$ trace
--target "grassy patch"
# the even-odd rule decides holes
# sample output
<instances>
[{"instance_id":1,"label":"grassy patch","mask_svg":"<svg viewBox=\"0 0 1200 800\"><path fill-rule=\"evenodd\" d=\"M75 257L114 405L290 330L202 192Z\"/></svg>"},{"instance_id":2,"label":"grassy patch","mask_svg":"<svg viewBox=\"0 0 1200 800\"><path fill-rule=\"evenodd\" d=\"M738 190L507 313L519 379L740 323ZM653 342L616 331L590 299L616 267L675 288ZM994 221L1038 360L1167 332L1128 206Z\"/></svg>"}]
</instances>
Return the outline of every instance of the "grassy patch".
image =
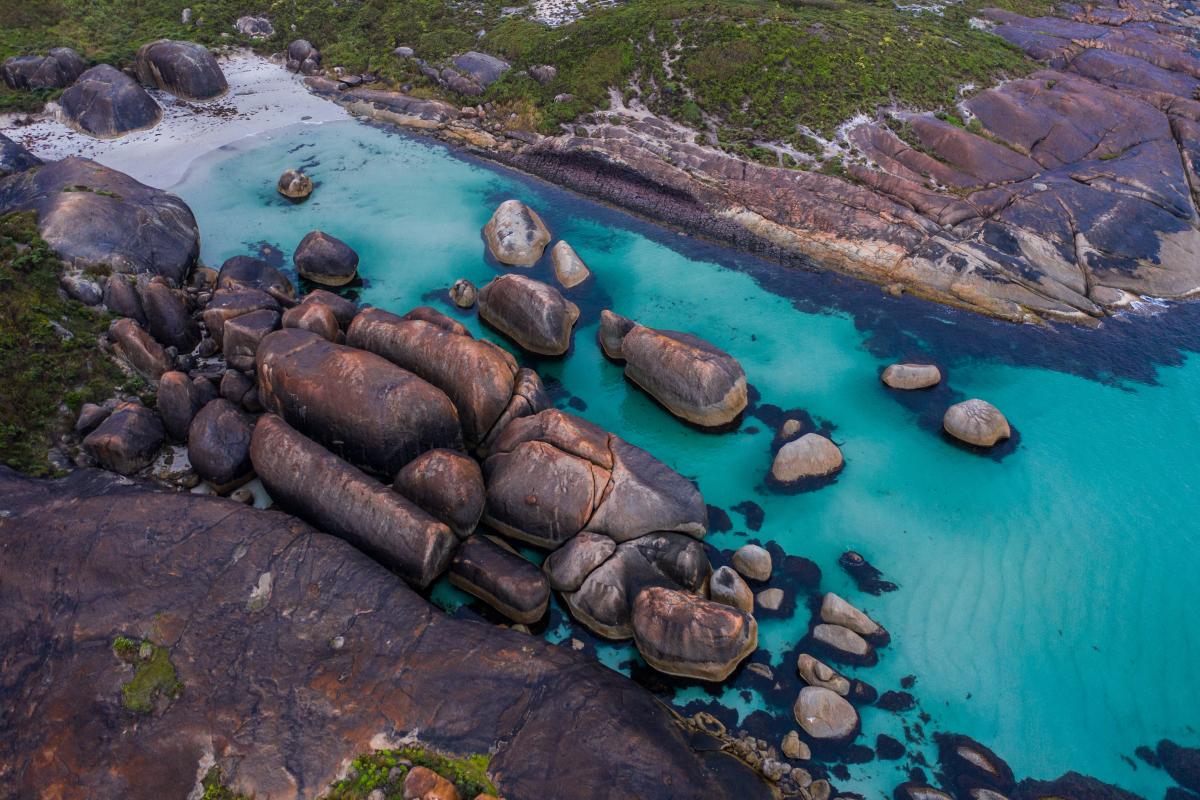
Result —
<instances>
[{"instance_id":1,"label":"grassy patch","mask_svg":"<svg viewBox=\"0 0 1200 800\"><path fill-rule=\"evenodd\" d=\"M59 292L59 260L37 233L34 214L0 216L0 375L0 460L14 469L41 477L53 473L46 454L59 435L69 429L83 402L101 402L130 381L97 346L97 339L107 328L109 317L90 310L74 300L64 299Z\"/></svg>"},{"instance_id":2,"label":"grassy patch","mask_svg":"<svg viewBox=\"0 0 1200 800\"><path fill-rule=\"evenodd\" d=\"M408 746L397 749L380 750L358 757L353 763L348 777L334 784L324 796L322 800L363 800L377 788L390 800L403 797L402 787L404 778L412 766L423 766L454 782L461 798L473 798L482 793L495 794L496 789L486 775L490 757L481 754L462 757L447 756L419 746Z\"/></svg>"},{"instance_id":3,"label":"grassy patch","mask_svg":"<svg viewBox=\"0 0 1200 800\"><path fill-rule=\"evenodd\" d=\"M252 800L248 796L231 791L224 783L222 774L219 768L214 766L206 774L201 783L204 790L200 800Z\"/></svg>"},{"instance_id":4,"label":"grassy patch","mask_svg":"<svg viewBox=\"0 0 1200 800\"><path fill-rule=\"evenodd\" d=\"M168 649L147 641L140 641L119 635L112 644L113 651L121 660L134 666L134 675L122 688L122 706L136 713L150 713L160 697L170 699L177 697L184 687L179 680Z\"/></svg>"}]
</instances>

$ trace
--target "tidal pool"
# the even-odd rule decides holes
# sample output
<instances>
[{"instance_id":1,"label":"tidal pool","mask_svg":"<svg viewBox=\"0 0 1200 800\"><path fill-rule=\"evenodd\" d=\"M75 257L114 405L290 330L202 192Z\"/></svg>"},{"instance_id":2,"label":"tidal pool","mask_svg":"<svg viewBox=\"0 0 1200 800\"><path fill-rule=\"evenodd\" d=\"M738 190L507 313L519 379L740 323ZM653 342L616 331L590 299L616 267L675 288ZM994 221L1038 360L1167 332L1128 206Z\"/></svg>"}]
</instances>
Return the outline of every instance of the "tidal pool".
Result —
<instances>
[{"instance_id":1,"label":"tidal pool","mask_svg":"<svg viewBox=\"0 0 1200 800\"><path fill-rule=\"evenodd\" d=\"M289 128L232 145L199 160L177 187L200 221L204 262L217 267L228 256L266 251L290 269L290 253L308 230L321 229L347 241L361 255L362 301L401 313L422 303L456 315L476 334L516 347L448 303L444 290L459 276L482 285L502 270L486 254L480 230L499 201L516 196L538 210L555 236L571 242L595 276L568 294L583 310L572 351L563 359L526 359L555 390L557 404L623 436L697 481L708 503L727 512L733 526L706 539L719 552L750 541L771 542L820 566L822 591L833 589L867 610L893 633L876 667L844 670L885 692L914 675L917 709L898 714L867 707L860 742L873 747L880 732L904 740L904 728L967 733L998 751L1021 777L1051 778L1072 769L1157 799L1171 781L1133 756L1134 748L1164 738L1199 746L1200 555L1200 307L1147 308L1095 330L1040 329L993 322L823 274L779 267L645 223L545 184L456 155L439 144L350 121ZM602 357L595 340L598 313L605 306L651 326L691 331L738 357L759 399L737 431L702 433L669 416ZM760 650L751 659L772 666L777 686L744 668L723 687L687 686L644 675L629 644L596 648L606 664L630 672L687 711L716 701L729 721L765 711L784 726L799 684L793 658L811 617L802 596L793 616L760 618ZM842 446L847 466L833 484L802 494L775 494L764 485L779 410L803 410ZM954 400L972 396L987 398L1006 413L1020 440L999 458L969 452L946 441L939 432L940 413ZM945 385L929 392L901 396L881 386L879 371L896 359L928 359L943 366ZM887 798L912 764L907 758L853 765L838 787ZM837 565L838 555L852 547L901 587L877 597L861 593ZM303 167L318 184L309 202L293 206L275 194L275 178L289 167ZM582 635L556 612L543 634L555 640ZM435 599L452 605L465 597L439 586ZM547 280L547 259L529 274Z\"/></svg>"}]
</instances>

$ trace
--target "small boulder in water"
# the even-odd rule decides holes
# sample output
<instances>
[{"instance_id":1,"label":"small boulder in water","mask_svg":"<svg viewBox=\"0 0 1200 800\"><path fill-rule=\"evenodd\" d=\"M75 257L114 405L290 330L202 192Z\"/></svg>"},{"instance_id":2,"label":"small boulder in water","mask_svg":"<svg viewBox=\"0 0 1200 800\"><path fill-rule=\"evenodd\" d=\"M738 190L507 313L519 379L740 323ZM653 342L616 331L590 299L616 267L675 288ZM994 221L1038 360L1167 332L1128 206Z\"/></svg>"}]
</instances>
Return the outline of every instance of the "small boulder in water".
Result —
<instances>
[{"instance_id":1,"label":"small boulder in water","mask_svg":"<svg viewBox=\"0 0 1200 800\"><path fill-rule=\"evenodd\" d=\"M492 255L501 263L513 266L530 267L538 261L551 238L550 233L536 212L517 199L503 201L484 228L484 236Z\"/></svg>"},{"instance_id":2,"label":"small boulder in water","mask_svg":"<svg viewBox=\"0 0 1200 800\"><path fill-rule=\"evenodd\" d=\"M735 608L706 600L694 594L660 586L651 586L639 592L633 604L632 621L635 642L640 653L649 665L668 674L711 681L721 681L728 677L743 659L757 647L757 624L751 615Z\"/></svg>"},{"instance_id":3,"label":"small boulder in water","mask_svg":"<svg viewBox=\"0 0 1200 800\"><path fill-rule=\"evenodd\" d=\"M859 727L859 717L857 712L849 702L836 693L826 688L815 686L805 686L800 692L794 707L794 717L803 730L812 738L826 742L845 742L851 740L857 734Z\"/></svg>"},{"instance_id":4,"label":"small boulder in water","mask_svg":"<svg viewBox=\"0 0 1200 800\"><path fill-rule=\"evenodd\" d=\"M967 443L981 447L991 447L1001 440L1011 437L1010 426L1003 414L993 405L981 399L970 399L952 406L946 412L943 419L943 425L946 432L955 438Z\"/></svg>"},{"instance_id":5,"label":"small boulder in water","mask_svg":"<svg viewBox=\"0 0 1200 800\"><path fill-rule=\"evenodd\" d=\"M569 289L585 281L591 275L590 271L571 245L561 239L552 249L551 258L556 277L561 285Z\"/></svg>"},{"instance_id":6,"label":"small boulder in water","mask_svg":"<svg viewBox=\"0 0 1200 800\"><path fill-rule=\"evenodd\" d=\"M311 179L301 171L290 169L282 173L277 182L277 192L290 200L297 201L303 200L310 196L314 187Z\"/></svg>"},{"instance_id":7,"label":"small boulder in water","mask_svg":"<svg viewBox=\"0 0 1200 800\"><path fill-rule=\"evenodd\" d=\"M716 602L738 608L748 613L752 613L754 608L754 595L745 582L734 569L727 566L723 566L714 572L710 579L709 588L709 596Z\"/></svg>"},{"instance_id":8,"label":"small boulder in water","mask_svg":"<svg viewBox=\"0 0 1200 800\"><path fill-rule=\"evenodd\" d=\"M791 484L807 478L825 477L841 471L844 461L839 447L829 439L816 433L808 433L795 440L787 442L776 454L771 470L771 478L783 484Z\"/></svg>"},{"instance_id":9,"label":"small boulder in water","mask_svg":"<svg viewBox=\"0 0 1200 800\"><path fill-rule=\"evenodd\" d=\"M850 695L851 685L850 680L819 660L806 653L800 653L797 660L797 671L806 684L828 689L844 697Z\"/></svg>"},{"instance_id":10,"label":"small boulder in water","mask_svg":"<svg viewBox=\"0 0 1200 800\"><path fill-rule=\"evenodd\" d=\"M772 558L769 552L760 546L752 544L742 545L733 555L732 560L733 567L743 576L749 579L762 582L769 580L773 569Z\"/></svg>"},{"instance_id":11,"label":"small boulder in water","mask_svg":"<svg viewBox=\"0 0 1200 800\"><path fill-rule=\"evenodd\" d=\"M449 293L451 299L458 308L470 308L474 306L477 300L478 294L476 287L471 281L464 279L458 279L452 286Z\"/></svg>"},{"instance_id":12,"label":"small boulder in water","mask_svg":"<svg viewBox=\"0 0 1200 800\"><path fill-rule=\"evenodd\" d=\"M927 388L937 385L941 380L941 374L939 368L934 365L899 363L888 366L881 375L882 382L891 388L903 390L915 390Z\"/></svg>"},{"instance_id":13,"label":"small boulder in water","mask_svg":"<svg viewBox=\"0 0 1200 800\"><path fill-rule=\"evenodd\" d=\"M847 628L837 625L822 623L814 627L812 633L813 640L823 646L828 656L835 660L860 665L870 666L877 662L878 657L871 645L861 636Z\"/></svg>"},{"instance_id":14,"label":"small boulder in water","mask_svg":"<svg viewBox=\"0 0 1200 800\"><path fill-rule=\"evenodd\" d=\"M480 317L508 336L524 349L536 354L556 356L565 354L570 346L573 327L579 316L579 307L567 300L553 286L522 276L510 273L496 277L479 292Z\"/></svg>"},{"instance_id":15,"label":"small boulder in water","mask_svg":"<svg viewBox=\"0 0 1200 800\"><path fill-rule=\"evenodd\" d=\"M303 238L296 250L293 259L299 273L302 277L322 285L335 287L345 285L356 278L359 258L356 252L341 240L321 231L312 231Z\"/></svg>"}]
</instances>

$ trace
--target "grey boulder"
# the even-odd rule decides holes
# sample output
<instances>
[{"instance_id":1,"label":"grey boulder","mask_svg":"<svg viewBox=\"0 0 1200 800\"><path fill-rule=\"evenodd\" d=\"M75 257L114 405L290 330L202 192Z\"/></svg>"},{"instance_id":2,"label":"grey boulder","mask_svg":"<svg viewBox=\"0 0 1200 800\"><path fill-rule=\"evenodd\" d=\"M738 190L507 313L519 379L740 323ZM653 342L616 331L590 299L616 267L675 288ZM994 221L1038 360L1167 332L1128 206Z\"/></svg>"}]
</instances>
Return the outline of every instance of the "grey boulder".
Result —
<instances>
[{"instance_id":1,"label":"grey boulder","mask_svg":"<svg viewBox=\"0 0 1200 800\"><path fill-rule=\"evenodd\" d=\"M501 263L512 266L530 267L539 260L551 238L550 233L539 216L521 201L510 199L503 202L495 211L483 230L485 240L492 255Z\"/></svg>"},{"instance_id":2,"label":"grey boulder","mask_svg":"<svg viewBox=\"0 0 1200 800\"><path fill-rule=\"evenodd\" d=\"M52 48L47 56L33 55L11 57L5 60L0 71L7 86L14 90L30 90L64 88L75 82L85 69L84 61L75 50L65 47Z\"/></svg>"},{"instance_id":3,"label":"grey boulder","mask_svg":"<svg viewBox=\"0 0 1200 800\"><path fill-rule=\"evenodd\" d=\"M22 172L43 163L41 159L35 156L27 149L0 132L0 179L14 173Z\"/></svg>"},{"instance_id":4,"label":"grey boulder","mask_svg":"<svg viewBox=\"0 0 1200 800\"><path fill-rule=\"evenodd\" d=\"M208 49L197 43L164 39L145 44L137 51L135 62L138 78L143 84L164 90L180 98L191 100L208 100L224 94L228 89L228 83L216 60Z\"/></svg>"},{"instance_id":5,"label":"grey boulder","mask_svg":"<svg viewBox=\"0 0 1200 800\"><path fill-rule=\"evenodd\" d=\"M1007 419L995 406L981 399L970 399L951 406L945 413L943 420L943 426L946 432L955 438L966 443L981 447L991 447L1000 441L1011 437L1011 430Z\"/></svg>"},{"instance_id":6,"label":"grey boulder","mask_svg":"<svg viewBox=\"0 0 1200 800\"><path fill-rule=\"evenodd\" d=\"M162 116L162 109L138 82L124 73L107 64L100 64L84 72L73 85L62 94L59 103L64 121L80 132L102 139L115 138L131 132L151 128L159 122Z\"/></svg>"}]
</instances>

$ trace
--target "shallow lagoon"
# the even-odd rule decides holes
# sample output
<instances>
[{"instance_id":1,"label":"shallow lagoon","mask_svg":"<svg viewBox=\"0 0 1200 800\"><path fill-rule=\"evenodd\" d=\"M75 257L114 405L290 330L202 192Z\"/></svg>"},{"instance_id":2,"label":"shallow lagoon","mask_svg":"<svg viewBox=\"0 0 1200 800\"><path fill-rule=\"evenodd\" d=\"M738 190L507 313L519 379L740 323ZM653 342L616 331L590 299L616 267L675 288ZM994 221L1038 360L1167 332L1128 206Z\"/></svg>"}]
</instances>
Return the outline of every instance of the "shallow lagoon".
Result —
<instances>
[{"instance_id":1,"label":"shallow lagoon","mask_svg":"<svg viewBox=\"0 0 1200 800\"><path fill-rule=\"evenodd\" d=\"M1170 779L1133 758L1134 747L1164 738L1200 746L1199 627L1193 613L1200 604L1200 459L1200 358L1200 315L1192 305L1107 323L1101 331L1039 330L996 323L828 276L778 267L676 234L532 180L454 155L438 144L350 122L289 128L224 148L198 161L176 190L194 209L203 235L203 260L210 265L270 245L290 265L290 253L306 232L317 227L347 241L361 255L362 301L400 312L423 302L456 314L477 334L504 340L448 305L444 290L459 276L484 285L499 269L487 258L479 231L499 201L518 196L539 211L556 237L567 239L591 267L595 277L567 294L584 309L572 351L564 360L528 360L549 383L560 382L557 403L623 436L698 481L707 502L728 512L733 528L707 537L718 551L768 539L821 567L821 589L838 591L887 625L894 639L874 668L847 671L885 692L915 674L918 709L899 715L870 708L863 713L863 745L885 732L900 739L922 710L933 718L924 729L967 733L994 748L1022 776L1049 778L1073 769L1157 799ZM595 341L597 315L604 306L652 326L692 331L739 358L761 401L737 431L716 435L689 428L664 412L601 356ZM802 600L792 618L760 618L760 662L771 664L782 689L772 692L746 669L719 690L676 686L673 703L715 700L743 715L763 708L785 721L795 694L794 651L810 620ZM804 410L842 446L848 466L833 484L800 495L775 494L764 485L777 413L771 408ZM962 396L983 396L1006 412L1020 441L999 459L968 452L944 440L937 427L945 406ZM949 385L917 396L897 396L877 381L882 366L900 358L929 358L942 365ZM888 797L910 763L904 760L854 765L838 787ZM836 564L848 547L860 551L901 589L878 597L862 594ZM291 206L273 191L280 171L303 165L319 186L307 204ZM629 670L630 646L599 647L599 655L612 666ZM765 512L758 532L733 507L749 499ZM545 633L553 639L579 635L555 618ZM441 602L463 597L439 587Z\"/></svg>"}]
</instances>

